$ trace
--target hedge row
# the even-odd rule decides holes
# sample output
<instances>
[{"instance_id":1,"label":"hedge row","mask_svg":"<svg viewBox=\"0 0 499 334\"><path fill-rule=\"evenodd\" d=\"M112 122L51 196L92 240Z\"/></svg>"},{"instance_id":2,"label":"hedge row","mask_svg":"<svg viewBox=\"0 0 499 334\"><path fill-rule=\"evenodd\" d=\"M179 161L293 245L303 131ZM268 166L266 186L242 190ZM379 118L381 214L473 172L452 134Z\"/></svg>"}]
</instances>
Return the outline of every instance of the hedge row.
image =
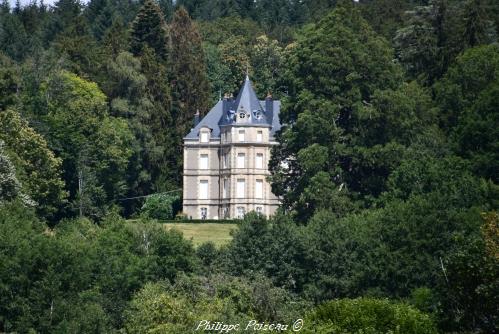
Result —
<instances>
[{"instance_id":1,"label":"hedge row","mask_svg":"<svg viewBox=\"0 0 499 334\"><path fill-rule=\"evenodd\" d=\"M222 220L208 219L203 220L201 219L178 219L176 220L157 220L161 223L170 224L174 223L177 224L181 223L200 224L206 224L210 223L223 224L237 224L242 220L236 219L226 219Z\"/></svg>"}]
</instances>

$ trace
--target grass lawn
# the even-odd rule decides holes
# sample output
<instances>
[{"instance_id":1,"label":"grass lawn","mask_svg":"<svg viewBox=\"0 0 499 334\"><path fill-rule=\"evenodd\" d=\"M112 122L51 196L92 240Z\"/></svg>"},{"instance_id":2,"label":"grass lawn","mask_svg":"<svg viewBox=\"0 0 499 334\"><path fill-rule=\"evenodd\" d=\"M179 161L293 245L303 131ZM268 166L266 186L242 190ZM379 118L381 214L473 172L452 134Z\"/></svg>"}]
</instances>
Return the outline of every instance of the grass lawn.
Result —
<instances>
[{"instance_id":1,"label":"grass lawn","mask_svg":"<svg viewBox=\"0 0 499 334\"><path fill-rule=\"evenodd\" d=\"M211 241L218 247L228 243L233 239L230 235L230 231L237 228L237 224L226 224L208 223L204 224L184 223L168 223L163 225L167 229L176 229L182 232L186 239L192 239L195 246L197 246L207 241Z\"/></svg>"}]
</instances>

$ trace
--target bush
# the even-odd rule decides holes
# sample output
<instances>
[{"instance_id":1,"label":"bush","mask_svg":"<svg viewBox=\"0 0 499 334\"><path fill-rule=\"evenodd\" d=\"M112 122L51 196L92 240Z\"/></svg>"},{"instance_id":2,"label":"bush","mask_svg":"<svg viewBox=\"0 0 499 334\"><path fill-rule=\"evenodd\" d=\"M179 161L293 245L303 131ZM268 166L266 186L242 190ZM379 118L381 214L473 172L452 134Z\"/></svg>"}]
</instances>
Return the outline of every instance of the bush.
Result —
<instances>
[{"instance_id":1,"label":"bush","mask_svg":"<svg viewBox=\"0 0 499 334\"><path fill-rule=\"evenodd\" d=\"M158 221L161 223L168 224L188 223L191 224L238 224L242 221L239 219L219 219L221 220L213 219L175 219L173 220L169 219L167 220L162 220Z\"/></svg>"},{"instance_id":2,"label":"bush","mask_svg":"<svg viewBox=\"0 0 499 334\"><path fill-rule=\"evenodd\" d=\"M437 333L436 327L429 316L404 303L391 302L385 299L359 298L357 299L344 299L329 301L319 306L306 317L304 322L305 326L301 333L325 333L380 334L390 333L395 334L424 334Z\"/></svg>"},{"instance_id":3,"label":"bush","mask_svg":"<svg viewBox=\"0 0 499 334\"><path fill-rule=\"evenodd\" d=\"M175 215L180 211L182 206L181 197L177 194L173 194L156 194L148 196L144 204L141 209L141 214L149 218L157 219L168 220L174 219Z\"/></svg>"}]
</instances>

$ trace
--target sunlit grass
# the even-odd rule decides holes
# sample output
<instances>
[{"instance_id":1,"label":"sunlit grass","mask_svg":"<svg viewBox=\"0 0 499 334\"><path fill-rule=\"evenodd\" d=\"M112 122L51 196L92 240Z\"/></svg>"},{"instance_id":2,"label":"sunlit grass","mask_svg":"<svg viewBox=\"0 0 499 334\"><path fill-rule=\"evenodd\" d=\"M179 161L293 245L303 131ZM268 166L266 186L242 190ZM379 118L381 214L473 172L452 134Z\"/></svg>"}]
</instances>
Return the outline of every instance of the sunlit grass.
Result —
<instances>
[{"instance_id":1,"label":"sunlit grass","mask_svg":"<svg viewBox=\"0 0 499 334\"><path fill-rule=\"evenodd\" d=\"M167 229L176 229L183 233L184 237L187 239L192 239L194 245L197 246L205 242L211 241L218 247L219 247L228 243L233 239L229 232L237 228L237 224L226 224L208 223L204 224L184 223L169 223L163 225Z\"/></svg>"}]
</instances>

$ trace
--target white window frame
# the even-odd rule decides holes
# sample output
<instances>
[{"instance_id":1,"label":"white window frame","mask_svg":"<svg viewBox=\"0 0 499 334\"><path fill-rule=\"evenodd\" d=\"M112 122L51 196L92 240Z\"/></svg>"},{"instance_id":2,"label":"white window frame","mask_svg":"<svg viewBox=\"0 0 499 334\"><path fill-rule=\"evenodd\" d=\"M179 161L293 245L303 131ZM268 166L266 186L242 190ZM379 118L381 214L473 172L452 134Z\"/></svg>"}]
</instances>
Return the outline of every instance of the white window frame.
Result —
<instances>
[{"instance_id":1,"label":"white window frame","mask_svg":"<svg viewBox=\"0 0 499 334\"><path fill-rule=\"evenodd\" d=\"M237 179L236 193L236 197L241 199L246 197L246 183L245 179Z\"/></svg>"},{"instance_id":2,"label":"white window frame","mask_svg":"<svg viewBox=\"0 0 499 334\"><path fill-rule=\"evenodd\" d=\"M199 199L209 199L209 181L207 180L200 180L199 183Z\"/></svg>"},{"instance_id":3,"label":"white window frame","mask_svg":"<svg viewBox=\"0 0 499 334\"><path fill-rule=\"evenodd\" d=\"M238 141L241 142L245 142L245 131L244 129L240 129L239 131L238 129Z\"/></svg>"},{"instance_id":4,"label":"white window frame","mask_svg":"<svg viewBox=\"0 0 499 334\"><path fill-rule=\"evenodd\" d=\"M210 139L209 136L209 132L205 130L202 130L200 133L200 142L204 143L208 143Z\"/></svg>"},{"instance_id":5,"label":"white window frame","mask_svg":"<svg viewBox=\"0 0 499 334\"><path fill-rule=\"evenodd\" d=\"M259 169L263 169L264 168L263 157L264 156L263 153L256 153L255 160L255 168Z\"/></svg>"},{"instance_id":6,"label":"white window frame","mask_svg":"<svg viewBox=\"0 0 499 334\"><path fill-rule=\"evenodd\" d=\"M246 154L242 152L241 152L237 154L237 159L236 168L245 168L246 166Z\"/></svg>"},{"instance_id":7,"label":"white window frame","mask_svg":"<svg viewBox=\"0 0 499 334\"><path fill-rule=\"evenodd\" d=\"M258 130L257 132L256 139L257 142L263 142L263 132L262 130Z\"/></svg>"},{"instance_id":8,"label":"white window frame","mask_svg":"<svg viewBox=\"0 0 499 334\"><path fill-rule=\"evenodd\" d=\"M207 154L200 154L199 159L199 169L201 169L205 170L209 169L209 155Z\"/></svg>"},{"instance_id":9,"label":"white window frame","mask_svg":"<svg viewBox=\"0 0 499 334\"><path fill-rule=\"evenodd\" d=\"M255 208L255 212L259 214L263 214L263 207L261 206L256 206Z\"/></svg>"},{"instance_id":10,"label":"white window frame","mask_svg":"<svg viewBox=\"0 0 499 334\"><path fill-rule=\"evenodd\" d=\"M264 192L263 187L264 189L264 184L262 179L257 179L255 182L255 198L258 199L263 199L264 195L263 197Z\"/></svg>"}]
</instances>

